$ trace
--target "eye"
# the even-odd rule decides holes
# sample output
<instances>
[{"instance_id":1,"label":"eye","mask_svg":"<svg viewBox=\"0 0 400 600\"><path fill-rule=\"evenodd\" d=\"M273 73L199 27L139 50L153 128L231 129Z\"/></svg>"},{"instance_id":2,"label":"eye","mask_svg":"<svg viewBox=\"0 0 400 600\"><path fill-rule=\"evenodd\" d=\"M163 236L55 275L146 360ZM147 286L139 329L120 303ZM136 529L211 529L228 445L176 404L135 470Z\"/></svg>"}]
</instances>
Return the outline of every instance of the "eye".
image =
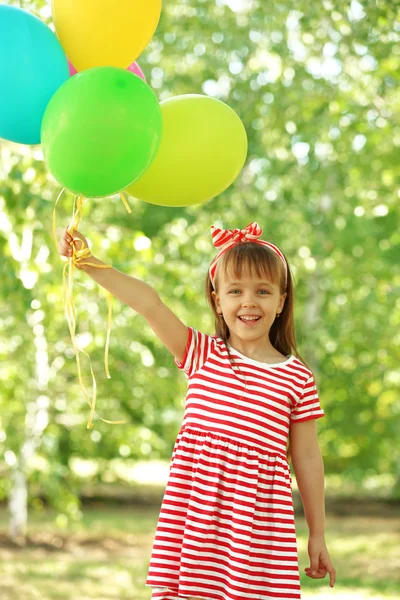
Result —
<instances>
[{"instance_id":1,"label":"eye","mask_svg":"<svg viewBox=\"0 0 400 600\"><path fill-rule=\"evenodd\" d=\"M232 290L228 293L239 292L241 291L237 289L236 289L234 290Z\"/></svg>"},{"instance_id":2,"label":"eye","mask_svg":"<svg viewBox=\"0 0 400 600\"><path fill-rule=\"evenodd\" d=\"M265 294L269 294L270 292L267 290L258 290L261 292L265 292Z\"/></svg>"}]
</instances>

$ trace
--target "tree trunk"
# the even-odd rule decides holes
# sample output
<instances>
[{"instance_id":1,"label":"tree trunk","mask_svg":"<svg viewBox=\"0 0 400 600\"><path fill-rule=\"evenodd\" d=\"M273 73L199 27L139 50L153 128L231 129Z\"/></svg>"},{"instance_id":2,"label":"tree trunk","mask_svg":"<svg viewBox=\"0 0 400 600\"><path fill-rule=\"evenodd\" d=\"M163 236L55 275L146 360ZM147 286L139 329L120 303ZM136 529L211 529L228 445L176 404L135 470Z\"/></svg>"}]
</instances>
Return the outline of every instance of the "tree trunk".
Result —
<instances>
[{"instance_id":1,"label":"tree trunk","mask_svg":"<svg viewBox=\"0 0 400 600\"><path fill-rule=\"evenodd\" d=\"M25 420L25 440L22 446L18 457L14 455L14 460L11 490L8 505L10 515L8 531L11 541L20 546L24 545L27 531L28 505L27 469L30 460L34 457L36 450L40 444L42 434L48 423L48 409L50 402L49 397L43 393L47 391L50 372L48 360L47 344L44 327L38 323L45 317L43 311L38 310L27 313L27 320L32 329L34 343L36 348L35 361L35 379L37 394L35 401L30 404Z\"/></svg>"}]
</instances>

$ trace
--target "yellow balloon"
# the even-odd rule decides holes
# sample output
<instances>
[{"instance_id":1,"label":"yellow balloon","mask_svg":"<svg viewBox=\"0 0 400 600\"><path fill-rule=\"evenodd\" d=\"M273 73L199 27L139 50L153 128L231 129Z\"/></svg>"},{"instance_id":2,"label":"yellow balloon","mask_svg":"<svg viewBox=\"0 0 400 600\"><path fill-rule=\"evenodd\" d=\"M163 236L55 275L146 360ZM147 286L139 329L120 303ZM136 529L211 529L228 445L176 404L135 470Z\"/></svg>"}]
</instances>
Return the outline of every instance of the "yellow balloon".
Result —
<instances>
[{"instance_id":1,"label":"yellow balloon","mask_svg":"<svg viewBox=\"0 0 400 600\"><path fill-rule=\"evenodd\" d=\"M138 57L150 41L157 27L161 12L162 0L79 0L52 0L52 10L55 29L60 42L66 54L78 72L96 66L114 66L126 68Z\"/></svg>"},{"instance_id":2,"label":"yellow balloon","mask_svg":"<svg viewBox=\"0 0 400 600\"><path fill-rule=\"evenodd\" d=\"M203 203L221 193L231 185L240 173L246 159L248 145L246 131L239 117L229 106L218 100L207 96L193 94L174 97L160 103L163 122L163 131L159 150L150 166L139 179L133 182L125 191L134 197L153 204L164 206L186 206Z\"/></svg>"}]
</instances>

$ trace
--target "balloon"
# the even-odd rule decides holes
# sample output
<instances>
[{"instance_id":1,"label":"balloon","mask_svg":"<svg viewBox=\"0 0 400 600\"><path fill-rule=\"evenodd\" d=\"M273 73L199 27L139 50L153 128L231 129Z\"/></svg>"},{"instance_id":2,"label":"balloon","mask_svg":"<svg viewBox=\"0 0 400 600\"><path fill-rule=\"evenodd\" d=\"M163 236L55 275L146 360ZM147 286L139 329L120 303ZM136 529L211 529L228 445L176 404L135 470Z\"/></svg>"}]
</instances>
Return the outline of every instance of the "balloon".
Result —
<instances>
[{"instance_id":1,"label":"balloon","mask_svg":"<svg viewBox=\"0 0 400 600\"><path fill-rule=\"evenodd\" d=\"M128 68L129 71L137 75L142 79L145 81L146 81L145 75L140 67L137 62L133 62Z\"/></svg>"},{"instance_id":2,"label":"balloon","mask_svg":"<svg viewBox=\"0 0 400 600\"><path fill-rule=\"evenodd\" d=\"M70 74L70 76L76 75L77 71L70 61L69 60L68 58L68 63Z\"/></svg>"},{"instance_id":3,"label":"balloon","mask_svg":"<svg viewBox=\"0 0 400 600\"><path fill-rule=\"evenodd\" d=\"M119 192L141 175L150 164L157 152L161 138L162 126L161 111L155 94L146 83L126 70L115 67L96 67L77 74L64 83L54 95L45 112L42 125L42 145L44 157L53 176L61 185L76 194L88 197L102 197Z\"/></svg>"},{"instance_id":4,"label":"balloon","mask_svg":"<svg viewBox=\"0 0 400 600\"><path fill-rule=\"evenodd\" d=\"M166 100L160 103L163 121L163 134L159 150L150 168L126 190L132 196L153 204L165 206L187 206L205 202L223 192L236 179L245 162L248 144L245 129L238 115L227 105L216 99L200 95L183 95Z\"/></svg>"},{"instance_id":5,"label":"balloon","mask_svg":"<svg viewBox=\"0 0 400 600\"><path fill-rule=\"evenodd\" d=\"M79 72L95 66L114 66L126 68L139 56L150 41L156 29L161 14L161 0L120 0L112 2L108 0L52 0L53 19L57 35L68 57Z\"/></svg>"},{"instance_id":6,"label":"balloon","mask_svg":"<svg viewBox=\"0 0 400 600\"><path fill-rule=\"evenodd\" d=\"M146 79L144 74L137 62L134 62L126 69L137 75L146 82ZM71 76L76 75L77 71L70 61L68 60L69 69L70 73Z\"/></svg>"},{"instance_id":7,"label":"balloon","mask_svg":"<svg viewBox=\"0 0 400 600\"><path fill-rule=\"evenodd\" d=\"M59 42L51 30L35 16L17 7L0 5L0 137L15 142L26 144L36 144L40 142L40 127L45 109L52 95L69 77L67 59Z\"/></svg>"}]
</instances>

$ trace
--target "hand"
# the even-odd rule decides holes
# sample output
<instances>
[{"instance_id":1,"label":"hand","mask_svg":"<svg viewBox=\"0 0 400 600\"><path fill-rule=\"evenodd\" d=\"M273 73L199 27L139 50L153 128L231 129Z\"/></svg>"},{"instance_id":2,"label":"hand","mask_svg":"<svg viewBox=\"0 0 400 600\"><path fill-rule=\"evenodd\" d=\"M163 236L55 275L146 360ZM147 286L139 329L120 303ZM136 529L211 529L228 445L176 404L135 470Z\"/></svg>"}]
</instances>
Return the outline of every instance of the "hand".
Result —
<instances>
[{"instance_id":1,"label":"hand","mask_svg":"<svg viewBox=\"0 0 400 600\"><path fill-rule=\"evenodd\" d=\"M73 233L73 238L68 232L68 227L66 227L62 236L59 241L58 246L58 251L60 255L69 258L71 258L73 254L73 248L76 251L88 248L88 244L86 239L79 231L75 230Z\"/></svg>"},{"instance_id":2,"label":"hand","mask_svg":"<svg viewBox=\"0 0 400 600\"><path fill-rule=\"evenodd\" d=\"M331 561L325 542L324 536L315 536L310 534L308 545L308 552L310 559L310 567L305 569L307 576L316 579L325 578L327 571L330 575L330 587L333 587L336 580L336 572Z\"/></svg>"}]
</instances>

